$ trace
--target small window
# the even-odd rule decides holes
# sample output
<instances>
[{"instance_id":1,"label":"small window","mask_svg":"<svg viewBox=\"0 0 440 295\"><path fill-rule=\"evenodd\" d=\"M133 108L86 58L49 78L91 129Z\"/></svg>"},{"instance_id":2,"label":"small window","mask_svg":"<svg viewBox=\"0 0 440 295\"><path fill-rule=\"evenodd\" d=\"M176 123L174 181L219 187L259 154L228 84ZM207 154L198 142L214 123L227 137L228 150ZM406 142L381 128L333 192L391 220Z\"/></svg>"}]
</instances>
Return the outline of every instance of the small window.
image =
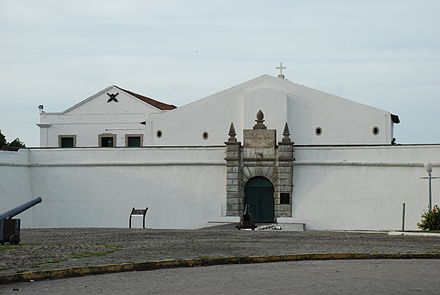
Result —
<instances>
[{"instance_id":1,"label":"small window","mask_svg":"<svg viewBox=\"0 0 440 295\"><path fill-rule=\"evenodd\" d=\"M159 130L156 132L156 135L159 139L162 135L162 132L163 131Z\"/></svg>"},{"instance_id":2,"label":"small window","mask_svg":"<svg viewBox=\"0 0 440 295\"><path fill-rule=\"evenodd\" d=\"M141 147L142 145L142 135L126 135L126 146L129 147Z\"/></svg>"},{"instance_id":3,"label":"small window","mask_svg":"<svg viewBox=\"0 0 440 295\"><path fill-rule=\"evenodd\" d=\"M76 146L76 136L72 135L63 135L59 136L59 146L62 148L72 148Z\"/></svg>"},{"instance_id":4,"label":"small window","mask_svg":"<svg viewBox=\"0 0 440 295\"><path fill-rule=\"evenodd\" d=\"M290 194L288 193L280 193L280 204L290 204Z\"/></svg>"},{"instance_id":5,"label":"small window","mask_svg":"<svg viewBox=\"0 0 440 295\"><path fill-rule=\"evenodd\" d=\"M100 147L115 147L116 145L116 135L112 134L103 134L99 136L99 139Z\"/></svg>"},{"instance_id":6,"label":"small window","mask_svg":"<svg viewBox=\"0 0 440 295\"><path fill-rule=\"evenodd\" d=\"M207 140L209 136L208 132L203 132L203 135L202 136L204 140Z\"/></svg>"},{"instance_id":7,"label":"small window","mask_svg":"<svg viewBox=\"0 0 440 295\"><path fill-rule=\"evenodd\" d=\"M321 127L317 127L315 130L315 134L318 136L320 136L322 133L322 128Z\"/></svg>"},{"instance_id":8,"label":"small window","mask_svg":"<svg viewBox=\"0 0 440 295\"><path fill-rule=\"evenodd\" d=\"M379 133L379 128L377 127L373 127L372 131L373 135L378 135Z\"/></svg>"}]
</instances>

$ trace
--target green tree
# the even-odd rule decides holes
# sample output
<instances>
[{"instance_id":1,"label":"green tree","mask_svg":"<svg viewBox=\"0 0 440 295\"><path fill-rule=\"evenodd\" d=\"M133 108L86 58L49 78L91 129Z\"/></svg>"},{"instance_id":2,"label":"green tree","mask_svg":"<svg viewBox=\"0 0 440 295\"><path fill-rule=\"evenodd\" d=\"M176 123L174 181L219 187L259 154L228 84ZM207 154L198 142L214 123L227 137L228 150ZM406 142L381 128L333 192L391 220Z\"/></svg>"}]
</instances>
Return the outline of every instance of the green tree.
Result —
<instances>
[{"instance_id":1,"label":"green tree","mask_svg":"<svg viewBox=\"0 0 440 295\"><path fill-rule=\"evenodd\" d=\"M0 132L0 149L1 149L8 144L7 143L5 136L1 133L1 129Z\"/></svg>"},{"instance_id":2,"label":"green tree","mask_svg":"<svg viewBox=\"0 0 440 295\"><path fill-rule=\"evenodd\" d=\"M26 147L24 143L18 138L15 139L11 142L8 144L8 147L20 148L24 148Z\"/></svg>"},{"instance_id":3,"label":"green tree","mask_svg":"<svg viewBox=\"0 0 440 295\"><path fill-rule=\"evenodd\" d=\"M0 150L3 149L8 150L10 147L12 150L16 150L19 148L24 148L26 147L24 143L18 138L14 139L12 142L8 143L5 136L1 133L1 129L0 131Z\"/></svg>"}]
</instances>

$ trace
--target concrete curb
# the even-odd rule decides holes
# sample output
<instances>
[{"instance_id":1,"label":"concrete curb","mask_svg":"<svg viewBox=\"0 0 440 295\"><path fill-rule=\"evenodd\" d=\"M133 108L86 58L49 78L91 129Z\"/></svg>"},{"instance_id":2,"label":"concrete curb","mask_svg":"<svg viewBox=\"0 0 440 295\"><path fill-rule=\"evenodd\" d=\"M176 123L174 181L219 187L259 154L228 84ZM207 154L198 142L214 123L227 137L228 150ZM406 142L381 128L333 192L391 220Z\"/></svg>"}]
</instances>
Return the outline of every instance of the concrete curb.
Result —
<instances>
[{"instance_id":1,"label":"concrete curb","mask_svg":"<svg viewBox=\"0 0 440 295\"><path fill-rule=\"evenodd\" d=\"M414 236L431 237L440 237L440 233L432 233L414 232L408 232L396 231L392 231L394 232L389 232L388 235L393 236Z\"/></svg>"},{"instance_id":2,"label":"concrete curb","mask_svg":"<svg viewBox=\"0 0 440 295\"><path fill-rule=\"evenodd\" d=\"M314 260L337 260L360 259L440 259L440 253L401 253L389 254L367 253L327 253L325 254L297 254L257 256L242 256L220 257L207 257L186 259L166 260L152 261L133 263L127 263L107 265L68 268L49 270L33 271L10 274L4 274L0 275L0 284L6 284L16 282L21 282L34 280L56 279L89 275L133 271L142 271L173 268L236 264L264 263L271 262Z\"/></svg>"}]
</instances>

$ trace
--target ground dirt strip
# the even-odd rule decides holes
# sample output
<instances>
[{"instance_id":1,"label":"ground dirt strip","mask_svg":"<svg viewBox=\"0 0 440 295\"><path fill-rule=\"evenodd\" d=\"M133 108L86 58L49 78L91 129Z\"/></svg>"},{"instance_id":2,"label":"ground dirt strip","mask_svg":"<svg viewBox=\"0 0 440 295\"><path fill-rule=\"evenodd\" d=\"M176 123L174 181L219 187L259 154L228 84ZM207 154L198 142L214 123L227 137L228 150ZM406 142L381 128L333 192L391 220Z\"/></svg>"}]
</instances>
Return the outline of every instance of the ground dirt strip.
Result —
<instances>
[{"instance_id":1,"label":"ground dirt strip","mask_svg":"<svg viewBox=\"0 0 440 295\"><path fill-rule=\"evenodd\" d=\"M95 228L70 228L66 229L36 229L22 230L21 235L22 242L18 246L6 244L0 247L0 282L5 283L13 281L62 277L121 271L155 269L159 268L237 263L255 263L260 262L317 259L357 259L380 258L440 258L440 239L436 237L390 236L385 233L311 231L299 232L277 231L249 231L205 229L195 230L170 230Z\"/></svg>"}]
</instances>

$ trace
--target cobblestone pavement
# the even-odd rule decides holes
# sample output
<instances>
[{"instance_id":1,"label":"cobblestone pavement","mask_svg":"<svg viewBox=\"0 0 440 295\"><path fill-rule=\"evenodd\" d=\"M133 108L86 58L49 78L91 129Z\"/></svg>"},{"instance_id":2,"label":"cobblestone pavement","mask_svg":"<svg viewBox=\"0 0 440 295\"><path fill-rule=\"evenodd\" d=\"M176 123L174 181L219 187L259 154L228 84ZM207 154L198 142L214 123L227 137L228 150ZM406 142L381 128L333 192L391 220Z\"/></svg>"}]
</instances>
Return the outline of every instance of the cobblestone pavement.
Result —
<instances>
[{"instance_id":1,"label":"cobblestone pavement","mask_svg":"<svg viewBox=\"0 0 440 295\"><path fill-rule=\"evenodd\" d=\"M162 230L140 229L102 228L70 228L68 229L25 229L21 231L21 243L18 247L0 246L0 273L14 273L19 271L42 270L76 266L85 266L157 260L215 256L250 255L328 253L440 253L440 238L436 237L389 236L385 233L366 233L315 231L296 232L280 231L249 231L205 229L195 230Z\"/></svg>"}]
</instances>

